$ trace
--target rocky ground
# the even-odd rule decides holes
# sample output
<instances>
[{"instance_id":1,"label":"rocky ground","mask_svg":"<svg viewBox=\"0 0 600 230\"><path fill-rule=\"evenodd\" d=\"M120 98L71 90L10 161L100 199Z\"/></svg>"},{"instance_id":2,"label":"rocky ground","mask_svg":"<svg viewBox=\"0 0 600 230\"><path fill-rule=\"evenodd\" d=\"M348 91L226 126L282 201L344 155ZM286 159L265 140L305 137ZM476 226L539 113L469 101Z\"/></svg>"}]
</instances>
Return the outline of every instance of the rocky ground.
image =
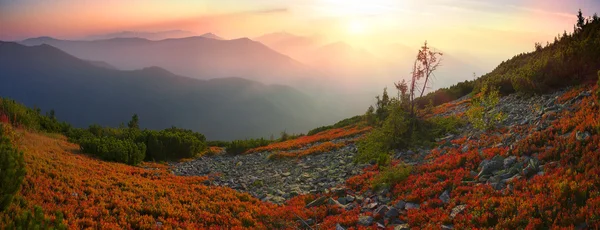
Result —
<instances>
[{"instance_id":1,"label":"rocky ground","mask_svg":"<svg viewBox=\"0 0 600 230\"><path fill-rule=\"evenodd\" d=\"M340 149L326 153L297 158L280 159L272 160L266 159L270 152L264 152L241 155L234 155L223 154L215 156L202 157L192 161L174 164L173 171L176 175L209 175L211 179L210 184L221 186L227 186L237 190L247 192L262 200L277 203L281 203L290 198L299 194L316 193L328 193L330 189L342 185L349 177L359 174L365 165L358 165L353 163L353 158L357 151L355 144L350 144ZM346 141L346 139L333 141Z\"/></svg>"},{"instance_id":2,"label":"rocky ground","mask_svg":"<svg viewBox=\"0 0 600 230\"><path fill-rule=\"evenodd\" d=\"M347 178L360 173L366 165L357 165L351 160L356 152L356 146L352 144L338 150L297 159L267 160L268 152L236 156L223 155L211 157L203 157L190 162L175 164L173 171L179 175L213 175L213 183L248 192L262 199L278 203L297 194L324 192L329 194L320 197L307 205L309 207L326 204L335 205L348 210L360 207L358 223L365 226L393 227L397 229L406 229L410 227L397 217L410 209L419 208L421 204L393 200L393 196L389 190L358 192L342 187ZM591 96L591 92L585 91L565 102L560 103L559 98L568 90L563 90L547 95L528 97L521 97L515 94L502 98L496 109L507 115L501 126L508 130L505 132L491 133L501 140L493 146L477 148L481 155L485 148L505 146L509 149L508 157L497 156L481 162L476 171L471 171L471 175L477 179L463 183L487 184L498 190L507 188L507 181L522 178L530 178L535 175L544 173L544 168L559 162L542 162L535 156L528 157L524 156L520 157L512 156L513 145L537 130L543 130L549 127L561 111L570 110L570 106L585 97ZM459 149L463 152L472 151L473 147L468 144L458 145L451 141L459 139L476 140L484 133L467 125L461 129L459 135L451 135L438 139L438 146L434 149L397 150L394 157L412 165L428 163L427 156L434 150L443 154L450 149ZM467 108L467 103L457 103L441 116L463 113ZM439 195L439 199L446 203L452 198L452 191L447 190ZM458 205L451 210L448 216L453 217L465 209L466 205ZM579 142L589 137L590 133L576 133ZM315 223L313 219L299 221L308 228ZM452 229L453 225L443 225L442 229ZM338 225L338 230L344 228Z\"/></svg>"}]
</instances>

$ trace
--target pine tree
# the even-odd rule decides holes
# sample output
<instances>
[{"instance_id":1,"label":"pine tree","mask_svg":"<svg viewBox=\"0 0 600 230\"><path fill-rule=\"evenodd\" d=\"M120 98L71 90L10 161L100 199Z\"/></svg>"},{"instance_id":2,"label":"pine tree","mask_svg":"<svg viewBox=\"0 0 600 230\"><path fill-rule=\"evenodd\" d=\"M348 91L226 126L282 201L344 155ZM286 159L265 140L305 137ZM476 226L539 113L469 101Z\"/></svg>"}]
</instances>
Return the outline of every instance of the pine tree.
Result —
<instances>
[{"instance_id":1,"label":"pine tree","mask_svg":"<svg viewBox=\"0 0 600 230\"><path fill-rule=\"evenodd\" d=\"M577 29L580 30L582 29L585 24L585 18L583 16L581 9L579 9L577 16Z\"/></svg>"},{"instance_id":2,"label":"pine tree","mask_svg":"<svg viewBox=\"0 0 600 230\"><path fill-rule=\"evenodd\" d=\"M131 129L139 129L139 118L137 114L134 114L131 119L132 120L128 123L128 127Z\"/></svg>"},{"instance_id":3,"label":"pine tree","mask_svg":"<svg viewBox=\"0 0 600 230\"><path fill-rule=\"evenodd\" d=\"M20 188L22 182L25 175L25 169L23 157L23 153L14 148L8 137L5 136L5 128L0 124L0 212L6 210L12 201L14 196Z\"/></svg>"}]
</instances>

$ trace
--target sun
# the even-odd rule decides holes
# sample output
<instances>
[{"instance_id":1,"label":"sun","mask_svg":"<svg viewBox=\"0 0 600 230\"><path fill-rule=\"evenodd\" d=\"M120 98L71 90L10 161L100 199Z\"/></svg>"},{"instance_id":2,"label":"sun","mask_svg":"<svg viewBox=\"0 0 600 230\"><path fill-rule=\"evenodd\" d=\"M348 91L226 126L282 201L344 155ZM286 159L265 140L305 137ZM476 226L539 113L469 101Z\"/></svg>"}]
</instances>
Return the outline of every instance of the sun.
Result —
<instances>
[{"instance_id":1,"label":"sun","mask_svg":"<svg viewBox=\"0 0 600 230\"><path fill-rule=\"evenodd\" d=\"M361 21L357 20L353 20L347 23L347 31L351 34L355 35L364 34L366 31L367 27L365 23Z\"/></svg>"}]
</instances>

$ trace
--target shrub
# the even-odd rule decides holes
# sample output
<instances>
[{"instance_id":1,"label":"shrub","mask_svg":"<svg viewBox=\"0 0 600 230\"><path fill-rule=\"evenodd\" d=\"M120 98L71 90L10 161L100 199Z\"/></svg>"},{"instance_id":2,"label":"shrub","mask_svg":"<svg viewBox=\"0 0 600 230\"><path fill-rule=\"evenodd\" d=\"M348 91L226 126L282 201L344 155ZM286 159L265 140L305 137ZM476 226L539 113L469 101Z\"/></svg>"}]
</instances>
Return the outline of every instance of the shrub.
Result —
<instances>
[{"instance_id":1,"label":"shrub","mask_svg":"<svg viewBox=\"0 0 600 230\"><path fill-rule=\"evenodd\" d=\"M481 92L477 97L473 99L472 104L466 114L469 120L474 127L481 130L488 130L494 128L500 122L504 119L504 115L500 112L494 109L500 100L499 91L495 88L491 88L486 84L481 88Z\"/></svg>"},{"instance_id":2,"label":"shrub","mask_svg":"<svg viewBox=\"0 0 600 230\"><path fill-rule=\"evenodd\" d=\"M359 141L358 150L355 160L360 163L365 163L374 159L381 163L389 162L389 151L396 148L404 148L409 146L410 142L409 129L410 121L407 115L399 104L396 103L390 106L392 111L383 123L382 127L376 129L367 135L365 139Z\"/></svg>"},{"instance_id":3,"label":"shrub","mask_svg":"<svg viewBox=\"0 0 600 230\"><path fill-rule=\"evenodd\" d=\"M67 229L66 225L64 225L63 220L64 218L62 212L57 212L53 221L45 217L42 208L36 205L33 212L29 211L25 211L19 215L17 215L12 219L12 223L8 223L7 229L45 229L60 230Z\"/></svg>"},{"instance_id":4,"label":"shrub","mask_svg":"<svg viewBox=\"0 0 600 230\"><path fill-rule=\"evenodd\" d=\"M393 188L397 184L405 180L410 174L412 169L410 166L402 164L397 164L399 165L387 167L382 169L378 175L372 179L371 184L373 190L378 190L384 188Z\"/></svg>"},{"instance_id":5,"label":"shrub","mask_svg":"<svg viewBox=\"0 0 600 230\"><path fill-rule=\"evenodd\" d=\"M174 128L167 129L160 131L147 131L146 144L148 148L145 159L158 161L169 160L175 160L183 158L192 158L196 157L207 148L204 135L189 130Z\"/></svg>"},{"instance_id":6,"label":"shrub","mask_svg":"<svg viewBox=\"0 0 600 230\"><path fill-rule=\"evenodd\" d=\"M0 122L9 123L16 127L26 128L30 130L50 132L53 133L65 133L72 127L67 123L58 121L55 116L52 109L47 115L42 115L40 109L31 109L22 104L10 99L4 98L0 98Z\"/></svg>"},{"instance_id":7,"label":"shrub","mask_svg":"<svg viewBox=\"0 0 600 230\"><path fill-rule=\"evenodd\" d=\"M464 124L463 120L462 120L456 116L450 116L446 117L434 117L427 120L431 126L428 132L433 138L441 136L452 133L456 134L458 132L458 128L464 125Z\"/></svg>"},{"instance_id":8,"label":"shrub","mask_svg":"<svg viewBox=\"0 0 600 230\"><path fill-rule=\"evenodd\" d=\"M0 196L0 212L5 210L10 204L15 194L19 190L26 172L23 157L23 153L14 148L11 142L5 133L10 128L0 124Z\"/></svg>"},{"instance_id":9,"label":"shrub","mask_svg":"<svg viewBox=\"0 0 600 230\"><path fill-rule=\"evenodd\" d=\"M80 141L80 147L82 152L94 155L103 160L124 163L131 165L136 165L140 163L144 160L146 152L146 145L143 143L136 143L132 140L121 140L114 137L95 137L93 138L87 138Z\"/></svg>"}]
</instances>

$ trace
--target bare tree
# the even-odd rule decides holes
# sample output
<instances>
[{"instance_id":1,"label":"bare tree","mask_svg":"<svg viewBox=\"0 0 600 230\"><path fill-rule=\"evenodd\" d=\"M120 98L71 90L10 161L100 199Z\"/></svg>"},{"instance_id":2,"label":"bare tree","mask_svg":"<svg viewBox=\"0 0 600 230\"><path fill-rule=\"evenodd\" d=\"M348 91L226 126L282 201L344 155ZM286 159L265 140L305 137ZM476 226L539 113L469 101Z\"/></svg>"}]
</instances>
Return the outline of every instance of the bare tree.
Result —
<instances>
[{"instance_id":1,"label":"bare tree","mask_svg":"<svg viewBox=\"0 0 600 230\"><path fill-rule=\"evenodd\" d=\"M439 67L441 60L440 56L444 55L440 52L433 50L427 46L427 41L425 41L424 46L422 46L417 55L416 59L414 63L412 74L412 78L410 91L411 111L411 115L415 116L414 113L415 95L417 91L421 91L419 97L422 97L426 89L431 82L430 78L435 70ZM422 80L423 81L422 90L416 87L420 87L418 82Z\"/></svg>"}]
</instances>

